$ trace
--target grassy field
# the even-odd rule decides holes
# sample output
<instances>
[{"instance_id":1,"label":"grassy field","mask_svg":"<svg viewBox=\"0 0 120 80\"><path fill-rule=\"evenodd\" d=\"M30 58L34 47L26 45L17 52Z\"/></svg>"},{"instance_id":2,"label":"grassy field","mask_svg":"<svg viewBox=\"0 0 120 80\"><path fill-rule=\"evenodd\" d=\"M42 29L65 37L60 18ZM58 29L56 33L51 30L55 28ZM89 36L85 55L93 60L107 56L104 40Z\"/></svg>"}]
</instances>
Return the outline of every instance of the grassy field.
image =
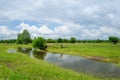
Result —
<instances>
[{"instance_id":1,"label":"grassy field","mask_svg":"<svg viewBox=\"0 0 120 80\"><path fill-rule=\"evenodd\" d=\"M0 44L0 80L67 80L65 79L70 80L91 80L95 79L93 80L98 80L98 79L91 76L90 75L80 74L79 73L68 70L63 69L54 65L48 63L44 61L35 59L32 59L28 56L21 53L7 53L7 50L10 49L15 49L17 45L13 44Z\"/></svg>"},{"instance_id":2,"label":"grassy field","mask_svg":"<svg viewBox=\"0 0 120 80\"><path fill-rule=\"evenodd\" d=\"M7 50L9 49L13 49L17 48L18 45L14 44L0 44L0 80L67 80L65 79L70 80L118 80L116 79L106 79L94 77L90 75L79 73L69 70L64 69L49 63L42 60L33 59L31 58L27 55L20 53L8 53ZM119 53L120 45L104 44L64 44L62 45L66 48L61 49L59 44L48 44L48 51L55 52L67 53L75 55L90 56L92 55L97 56L102 56L107 57L113 59L115 56L120 62L120 57ZM30 45L19 45L22 46L27 47L31 47L31 43ZM75 48L76 47L78 48ZM105 49L107 50L104 50Z\"/></svg>"},{"instance_id":3,"label":"grassy field","mask_svg":"<svg viewBox=\"0 0 120 80\"><path fill-rule=\"evenodd\" d=\"M87 57L89 58L90 57L94 57L92 58L96 57L100 58L99 57L103 60L100 61L116 62L114 63L120 64L120 44L116 44L116 45L109 43L80 43L72 44L68 43L68 44L66 43L62 44L64 48L60 48L62 47L59 45L62 45L57 43L55 44L48 44L48 46L49 46L47 50L51 52L57 52L62 53L75 55Z\"/></svg>"}]
</instances>

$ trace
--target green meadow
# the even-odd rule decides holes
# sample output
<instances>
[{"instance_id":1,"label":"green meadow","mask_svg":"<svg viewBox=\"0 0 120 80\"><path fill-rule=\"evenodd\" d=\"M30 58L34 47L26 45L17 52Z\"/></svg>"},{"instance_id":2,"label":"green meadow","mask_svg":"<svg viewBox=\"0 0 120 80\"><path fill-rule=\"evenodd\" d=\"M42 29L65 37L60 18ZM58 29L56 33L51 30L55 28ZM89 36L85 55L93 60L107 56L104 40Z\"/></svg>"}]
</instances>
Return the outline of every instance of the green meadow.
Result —
<instances>
[{"instance_id":1,"label":"green meadow","mask_svg":"<svg viewBox=\"0 0 120 80\"><path fill-rule=\"evenodd\" d=\"M68 69L64 69L58 66L54 65L42 60L34 59L36 58L31 58L27 55L23 54L19 52L13 53L8 53L7 50L12 49L16 49L16 48L21 46L24 47L32 47L31 44L27 45L8 44L2 43L1 43L0 46L0 80L118 80L120 79L109 78L111 79L103 78L102 78L94 76L88 74L78 73ZM50 52L57 52L67 54L82 56L86 57L91 56L98 56L106 58L102 61L105 61L116 62L116 64L120 65L120 51L119 53L120 48L120 44L112 45L114 44L106 43L78 43L73 44L67 43L63 43L63 48L60 47L61 44L55 43L49 43L48 46L47 51Z\"/></svg>"}]
</instances>

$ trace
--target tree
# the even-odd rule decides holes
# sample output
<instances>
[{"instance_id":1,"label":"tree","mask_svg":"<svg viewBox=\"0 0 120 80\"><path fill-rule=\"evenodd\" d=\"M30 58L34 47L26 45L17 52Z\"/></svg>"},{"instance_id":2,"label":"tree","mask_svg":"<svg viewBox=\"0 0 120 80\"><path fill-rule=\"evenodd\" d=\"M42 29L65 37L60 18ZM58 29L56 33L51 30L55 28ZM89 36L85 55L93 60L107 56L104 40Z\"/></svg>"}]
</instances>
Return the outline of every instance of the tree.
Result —
<instances>
[{"instance_id":1,"label":"tree","mask_svg":"<svg viewBox=\"0 0 120 80\"><path fill-rule=\"evenodd\" d=\"M26 29L22 31L24 32L22 33L18 33L17 42L17 44L27 44L31 42L31 38L29 33Z\"/></svg>"},{"instance_id":2,"label":"tree","mask_svg":"<svg viewBox=\"0 0 120 80\"><path fill-rule=\"evenodd\" d=\"M58 38L57 41L58 43L62 43L63 39L62 41L62 38Z\"/></svg>"},{"instance_id":3,"label":"tree","mask_svg":"<svg viewBox=\"0 0 120 80\"><path fill-rule=\"evenodd\" d=\"M47 41L45 42L49 43L53 43L57 42L53 39L49 39L51 38L45 40Z\"/></svg>"},{"instance_id":4,"label":"tree","mask_svg":"<svg viewBox=\"0 0 120 80\"><path fill-rule=\"evenodd\" d=\"M39 48L37 49L45 50L47 48L45 39L42 37L37 37L39 38L34 39L32 44L34 48Z\"/></svg>"},{"instance_id":5,"label":"tree","mask_svg":"<svg viewBox=\"0 0 120 80\"><path fill-rule=\"evenodd\" d=\"M94 42L99 43L103 42L101 41L103 40L98 39Z\"/></svg>"},{"instance_id":6,"label":"tree","mask_svg":"<svg viewBox=\"0 0 120 80\"><path fill-rule=\"evenodd\" d=\"M119 42L119 38L115 36L110 36L109 39L109 41L113 42L115 44Z\"/></svg>"},{"instance_id":7,"label":"tree","mask_svg":"<svg viewBox=\"0 0 120 80\"><path fill-rule=\"evenodd\" d=\"M77 40L73 37L71 37L70 41L71 43L75 43Z\"/></svg>"},{"instance_id":8,"label":"tree","mask_svg":"<svg viewBox=\"0 0 120 80\"><path fill-rule=\"evenodd\" d=\"M63 39L64 44L65 43L68 43L70 41L67 39Z\"/></svg>"},{"instance_id":9,"label":"tree","mask_svg":"<svg viewBox=\"0 0 120 80\"><path fill-rule=\"evenodd\" d=\"M16 43L18 44L22 44L22 34L18 33L17 39Z\"/></svg>"},{"instance_id":10,"label":"tree","mask_svg":"<svg viewBox=\"0 0 120 80\"><path fill-rule=\"evenodd\" d=\"M24 30L23 31L22 35L23 41L22 42L23 44L27 44L31 42L31 38L29 33L26 29Z\"/></svg>"}]
</instances>

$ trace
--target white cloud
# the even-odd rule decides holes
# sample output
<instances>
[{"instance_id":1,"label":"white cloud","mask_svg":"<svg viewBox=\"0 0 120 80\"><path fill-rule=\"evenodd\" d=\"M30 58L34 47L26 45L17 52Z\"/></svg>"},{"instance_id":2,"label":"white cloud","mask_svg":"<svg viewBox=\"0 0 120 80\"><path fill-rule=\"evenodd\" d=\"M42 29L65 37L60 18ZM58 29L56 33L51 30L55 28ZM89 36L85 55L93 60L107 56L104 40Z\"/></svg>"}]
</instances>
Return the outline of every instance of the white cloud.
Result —
<instances>
[{"instance_id":1,"label":"white cloud","mask_svg":"<svg viewBox=\"0 0 120 80\"><path fill-rule=\"evenodd\" d=\"M17 26L20 30L21 33L24 29L27 29L30 33L33 39L33 37L43 36L47 38L58 38L59 37L68 38L72 36L78 35L79 36L78 34L82 33L82 29L83 30L81 25L67 22L67 23L62 24L64 25L58 26L57 26L53 29L48 28L46 25L38 26L33 25L31 26L28 24L26 24L22 22L19 26Z\"/></svg>"},{"instance_id":2,"label":"white cloud","mask_svg":"<svg viewBox=\"0 0 120 80\"><path fill-rule=\"evenodd\" d=\"M88 26L72 23L73 22L69 22L65 23L64 21L63 25L59 26L54 27L56 28L50 29L48 26L44 25L38 26L26 24L27 23L22 22L21 24L16 27L19 28L20 31L19 31L12 30L5 26L0 26L0 35L3 37L0 37L5 39L12 38L16 38L17 36L18 31L20 34L24 29L27 29L30 33L32 38L40 36L47 38L57 38L61 37L64 38L76 37L78 39L107 39L109 35L110 36L113 35L120 36L120 34L119 29L111 27L103 26L102 25L99 29L95 29L95 27L94 27L90 29L88 28L89 29L84 28ZM93 26L95 26L94 24Z\"/></svg>"},{"instance_id":3,"label":"white cloud","mask_svg":"<svg viewBox=\"0 0 120 80\"><path fill-rule=\"evenodd\" d=\"M104 26L100 28L100 31L105 34L113 35L120 36L120 29L115 28L111 27Z\"/></svg>"},{"instance_id":4,"label":"white cloud","mask_svg":"<svg viewBox=\"0 0 120 80\"><path fill-rule=\"evenodd\" d=\"M43 25L39 27L34 25L30 26L29 24L26 24L22 22L19 26L17 26L20 30L21 28L20 33L25 29L27 29L30 33L32 37L32 38L40 36L49 35L54 34L54 32L45 25Z\"/></svg>"},{"instance_id":5,"label":"white cloud","mask_svg":"<svg viewBox=\"0 0 120 80\"><path fill-rule=\"evenodd\" d=\"M84 30L84 33L82 35L82 37L84 37L91 38L89 37L94 38L99 38L101 34L99 31L100 30L94 30L96 29L89 30L88 29Z\"/></svg>"},{"instance_id":6,"label":"white cloud","mask_svg":"<svg viewBox=\"0 0 120 80\"><path fill-rule=\"evenodd\" d=\"M84 19L89 20L89 16L91 21L92 21L91 17L101 16L99 17L101 17L106 14L111 12L116 11L116 13L120 13L119 12L119 8L115 7L116 6L120 7L119 6L117 3L119 3L119 1L111 1L105 0L107 1L101 0L102 1L91 0L93 1L85 0L76 0L78 1L72 0L40 0L30 0L32 1L26 0L15 0L11 2L12 1L2 0L0 2L0 18L3 17L4 17L11 20L34 20L39 21L44 20L48 20L52 18L58 20L56 19L68 20L72 20L74 22L79 19L82 24L82 19ZM107 5L104 4L107 3ZM87 15L87 19L86 17ZM120 16L119 14L118 15Z\"/></svg>"},{"instance_id":7,"label":"white cloud","mask_svg":"<svg viewBox=\"0 0 120 80\"><path fill-rule=\"evenodd\" d=\"M53 31L46 26L44 25L42 25L39 29L38 31L42 33L40 34L53 34Z\"/></svg>"},{"instance_id":8,"label":"white cloud","mask_svg":"<svg viewBox=\"0 0 120 80\"><path fill-rule=\"evenodd\" d=\"M18 32L10 29L8 27L4 26L0 26L0 39L10 39L14 38L12 39L16 38Z\"/></svg>"},{"instance_id":9,"label":"white cloud","mask_svg":"<svg viewBox=\"0 0 120 80\"><path fill-rule=\"evenodd\" d=\"M111 13L110 12L107 16L112 20L113 20L115 15Z\"/></svg>"},{"instance_id":10,"label":"white cloud","mask_svg":"<svg viewBox=\"0 0 120 80\"><path fill-rule=\"evenodd\" d=\"M70 34L74 34L79 31L81 31L82 26L78 24L71 23L67 22L68 23L65 23L61 26L59 26L55 28L55 32L57 33Z\"/></svg>"},{"instance_id":11,"label":"white cloud","mask_svg":"<svg viewBox=\"0 0 120 80\"><path fill-rule=\"evenodd\" d=\"M99 11L100 13L100 8L97 6L87 6L89 7L85 7L83 11L84 14L90 15L94 15L98 13Z\"/></svg>"},{"instance_id":12,"label":"white cloud","mask_svg":"<svg viewBox=\"0 0 120 80\"><path fill-rule=\"evenodd\" d=\"M75 24L71 22L66 22L68 23L63 23L63 25L59 26L57 26L53 29L51 29L44 25L40 26L40 27L32 25L31 27L29 24L22 23L17 27L21 29L21 31L19 32L21 32L25 29L27 29L30 33L32 35L32 39L34 37L42 36L46 38L59 38L60 37L65 38L69 38L73 36L74 37L79 38L77 39L85 38L86 40L87 37L92 38L99 37L100 36L100 32L99 32L94 29L90 30L88 29L84 29L85 26L83 25Z\"/></svg>"}]
</instances>

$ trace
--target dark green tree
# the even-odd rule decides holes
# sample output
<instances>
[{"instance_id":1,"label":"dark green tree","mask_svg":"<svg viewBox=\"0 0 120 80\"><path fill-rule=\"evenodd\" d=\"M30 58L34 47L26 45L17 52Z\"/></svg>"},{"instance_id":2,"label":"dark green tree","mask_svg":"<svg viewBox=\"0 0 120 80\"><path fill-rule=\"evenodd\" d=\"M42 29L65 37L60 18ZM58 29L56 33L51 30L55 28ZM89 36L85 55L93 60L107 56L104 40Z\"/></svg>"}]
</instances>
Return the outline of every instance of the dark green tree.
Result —
<instances>
[{"instance_id":1,"label":"dark green tree","mask_svg":"<svg viewBox=\"0 0 120 80\"><path fill-rule=\"evenodd\" d=\"M49 43L53 43L57 42L53 39L49 39L51 38L45 40L47 41L45 42Z\"/></svg>"},{"instance_id":2,"label":"dark green tree","mask_svg":"<svg viewBox=\"0 0 120 80\"><path fill-rule=\"evenodd\" d=\"M47 48L45 39L43 37L39 37L35 39L34 39L32 43L33 47L33 48L37 48L43 50L45 50Z\"/></svg>"},{"instance_id":3,"label":"dark green tree","mask_svg":"<svg viewBox=\"0 0 120 80\"><path fill-rule=\"evenodd\" d=\"M64 44L65 43L68 43L70 41L67 39L63 39Z\"/></svg>"},{"instance_id":4,"label":"dark green tree","mask_svg":"<svg viewBox=\"0 0 120 80\"><path fill-rule=\"evenodd\" d=\"M115 44L119 42L119 38L115 36L110 36L109 39L109 41Z\"/></svg>"},{"instance_id":5,"label":"dark green tree","mask_svg":"<svg viewBox=\"0 0 120 80\"><path fill-rule=\"evenodd\" d=\"M72 37L71 36L70 41L71 43L75 43L77 41L76 38Z\"/></svg>"},{"instance_id":6,"label":"dark green tree","mask_svg":"<svg viewBox=\"0 0 120 80\"><path fill-rule=\"evenodd\" d=\"M62 38L58 38L57 41L58 43L62 43L63 42Z\"/></svg>"}]
</instances>

